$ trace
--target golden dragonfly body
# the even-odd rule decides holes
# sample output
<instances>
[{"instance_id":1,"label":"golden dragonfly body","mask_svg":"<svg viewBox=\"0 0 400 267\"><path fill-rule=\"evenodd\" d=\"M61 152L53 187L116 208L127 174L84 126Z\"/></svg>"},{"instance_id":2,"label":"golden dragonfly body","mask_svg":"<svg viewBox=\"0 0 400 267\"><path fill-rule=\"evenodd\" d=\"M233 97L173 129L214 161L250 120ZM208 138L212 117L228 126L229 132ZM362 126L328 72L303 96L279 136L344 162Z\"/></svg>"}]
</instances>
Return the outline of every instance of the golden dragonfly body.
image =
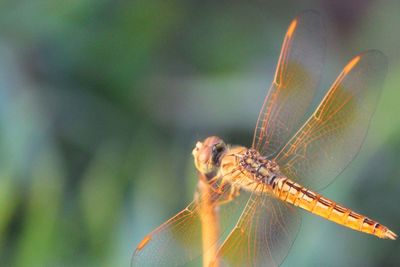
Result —
<instances>
[{"instance_id":1,"label":"golden dragonfly body","mask_svg":"<svg viewBox=\"0 0 400 267\"><path fill-rule=\"evenodd\" d=\"M319 216L355 230L374 235L380 238L389 239L393 240L397 238L396 234L391 231L386 227L379 223L340 205L333 201L320 195L305 187L291 180L280 171L277 163L262 156L256 150L243 147L236 147L232 148L226 148L226 152L221 156L220 171L219 177L224 177L225 182L234 186L234 188L243 189L260 194L270 194L283 201L299 207ZM210 137L210 139L206 139L204 143L213 143L217 144L223 141L216 137ZM201 143L198 147L202 147Z\"/></svg>"},{"instance_id":2,"label":"golden dragonfly body","mask_svg":"<svg viewBox=\"0 0 400 267\"><path fill-rule=\"evenodd\" d=\"M380 91L387 69L386 57L378 50L370 50L360 54L349 61L309 118L305 117L319 83L325 48L322 23L318 13L307 11L295 18L289 26L282 47L274 79L262 106L255 130L251 148L227 145L218 137L212 136L197 144L193 151L195 165L205 185L211 189L211 198L206 198L200 193L195 193L195 200L183 210L149 234L137 246L132 259L132 266L179 266L199 257L203 253L207 253L207 246L202 246L201 228L202 224L201 207L205 201L221 211L221 220L232 216L238 208L237 200L244 195L247 201L235 224L230 228L223 223L219 224L217 240L208 247L215 251L208 266L276 266L282 263L296 237L301 220L297 207L349 228L386 239L396 239L397 235L381 224L340 205L316 192L331 183L353 159L359 150L366 134L370 120L378 102Z\"/></svg>"}]
</instances>

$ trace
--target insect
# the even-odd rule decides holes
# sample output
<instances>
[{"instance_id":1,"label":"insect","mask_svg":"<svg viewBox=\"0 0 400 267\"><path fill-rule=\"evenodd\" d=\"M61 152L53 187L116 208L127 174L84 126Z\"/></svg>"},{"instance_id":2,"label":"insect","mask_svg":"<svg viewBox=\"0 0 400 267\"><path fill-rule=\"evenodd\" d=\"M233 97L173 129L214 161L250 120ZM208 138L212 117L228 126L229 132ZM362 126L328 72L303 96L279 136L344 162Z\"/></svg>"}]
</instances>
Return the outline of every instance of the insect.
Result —
<instances>
[{"instance_id":1,"label":"insect","mask_svg":"<svg viewBox=\"0 0 400 267\"><path fill-rule=\"evenodd\" d=\"M247 201L232 228L220 225L220 235L216 245L215 266L220 262L225 266L276 266L282 263L295 239L301 220L298 210L300 208L346 227L381 238L395 240L397 235L380 223L341 205L315 192L332 182L354 158L363 142L371 118L377 104L387 67L387 61L384 55L376 50L370 50L356 56L349 61L309 118L305 117L319 82L325 49L324 32L320 17L316 12L308 11L302 13L291 22L284 39L274 79L263 104L257 123L251 148L227 145L220 137L212 136L196 144L193 154L196 167L212 191L212 201L222 212L226 206L226 217L235 217L233 210L238 209L237 199L244 194ZM183 210L149 234L138 244L132 259L132 266L174 266L182 265L202 254L200 204L203 196L196 194L195 200Z\"/></svg>"}]
</instances>

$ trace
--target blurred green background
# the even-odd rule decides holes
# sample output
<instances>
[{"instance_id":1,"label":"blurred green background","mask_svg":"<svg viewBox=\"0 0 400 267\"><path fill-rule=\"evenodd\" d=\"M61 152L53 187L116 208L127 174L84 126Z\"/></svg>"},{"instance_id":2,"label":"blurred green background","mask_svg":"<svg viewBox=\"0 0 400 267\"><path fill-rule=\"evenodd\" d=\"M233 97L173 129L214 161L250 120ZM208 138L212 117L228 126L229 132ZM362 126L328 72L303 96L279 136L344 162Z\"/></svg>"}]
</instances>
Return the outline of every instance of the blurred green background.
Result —
<instances>
[{"instance_id":1,"label":"blurred green background","mask_svg":"<svg viewBox=\"0 0 400 267\"><path fill-rule=\"evenodd\" d=\"M390 60L389 71L381 99L364 146L353 163L323 194L400 232L400 101L400 32L399 1L358 0L354 1L260 1L145 1L69 0L5 1L0 2L0 266L128 266L132 252L144 235L184 207L193 196L196 180L191 151L196 141L210 135L219 135L230 143L250 145L259 109L271 81L283 37L291 19L302 10L311 8L320 11L326 25L328 43L322 88L327 88L348 59L365 49L376 48L382 50ZM400 244L351 231L304 212L302 229L283 266L395 266L400 264Z\"/></svg>"}]
</instances>

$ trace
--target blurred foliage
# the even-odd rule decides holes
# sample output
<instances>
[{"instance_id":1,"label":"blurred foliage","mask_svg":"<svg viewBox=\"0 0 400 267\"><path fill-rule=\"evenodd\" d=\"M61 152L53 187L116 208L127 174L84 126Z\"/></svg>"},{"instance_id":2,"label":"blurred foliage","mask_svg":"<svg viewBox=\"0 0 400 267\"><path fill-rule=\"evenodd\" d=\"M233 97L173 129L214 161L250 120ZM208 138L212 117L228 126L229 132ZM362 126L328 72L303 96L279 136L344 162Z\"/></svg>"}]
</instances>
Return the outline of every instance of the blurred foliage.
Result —
<instances>
[{"instance_id":1,"label":"blurred foliage","mask_svg":"<svg viewBox=\"0 0 400 267\"><path fill-rule=\"evenodd\" d=\"M183 207L192 197L196 180L191 154L195 141L210 135L220 135L230 143L250 144L252 132L261 102L272 76L284 33L290 20L302 10L311 8L319 11L327 23L328 52L323 86L328 86L345 62L353 55L369 48L380 48L390 59L390 68L382 97L365 145L357 159L324 193L328 196L399 231L400 217L397 206L400 200L400 122L396 116L400 111L400 57L398 28L400 3L393 1L219 1L105 1L82 0L62 1L5 1L0 4L0 266L127 266L134 248L144 235ZM396 266L400 261L398 242L384 241L347 230L305 213L302 229L284 266Z\"/></svg>"}]
</instances>

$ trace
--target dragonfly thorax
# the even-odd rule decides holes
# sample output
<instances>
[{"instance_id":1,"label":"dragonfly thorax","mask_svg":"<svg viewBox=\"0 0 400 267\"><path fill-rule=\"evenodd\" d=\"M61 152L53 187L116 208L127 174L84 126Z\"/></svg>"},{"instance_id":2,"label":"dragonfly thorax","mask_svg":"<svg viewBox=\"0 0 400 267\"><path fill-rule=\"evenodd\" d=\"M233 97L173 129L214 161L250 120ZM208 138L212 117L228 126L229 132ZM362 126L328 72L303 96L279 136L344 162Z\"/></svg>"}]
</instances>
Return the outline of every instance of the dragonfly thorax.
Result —
<instances>
[{"instance_id":1,"label":"dragonfly thorax","mask_svg":"<svg viewBox=\"0 0 400 267\"><path fill-rule=\"evenodd\" d=\"M284 178L284 177L279 170L279 166L275 161L269 160L260 154L257 150L238 146L236 147L228 147L226 152L223 155L221 159L219 175L223 179L236 186L248 191L267 192L273 189L280 178Z\"/></svg>"},{"instance_id":2,"label":"dragonfly thorax","mask_svg":"<svg viewBox=\"0 0 400 267\"><path fill-rule=\"evenodd\" d=\"M249 174L256 182L261 183L267 184L272 186L276 178L281 176L278 165L275 161L269 160L259 154L259 152L253 149L249 149L245 151L245 152L239 162L239 164L243 170Z\"/></svg>"}]
</instances>

